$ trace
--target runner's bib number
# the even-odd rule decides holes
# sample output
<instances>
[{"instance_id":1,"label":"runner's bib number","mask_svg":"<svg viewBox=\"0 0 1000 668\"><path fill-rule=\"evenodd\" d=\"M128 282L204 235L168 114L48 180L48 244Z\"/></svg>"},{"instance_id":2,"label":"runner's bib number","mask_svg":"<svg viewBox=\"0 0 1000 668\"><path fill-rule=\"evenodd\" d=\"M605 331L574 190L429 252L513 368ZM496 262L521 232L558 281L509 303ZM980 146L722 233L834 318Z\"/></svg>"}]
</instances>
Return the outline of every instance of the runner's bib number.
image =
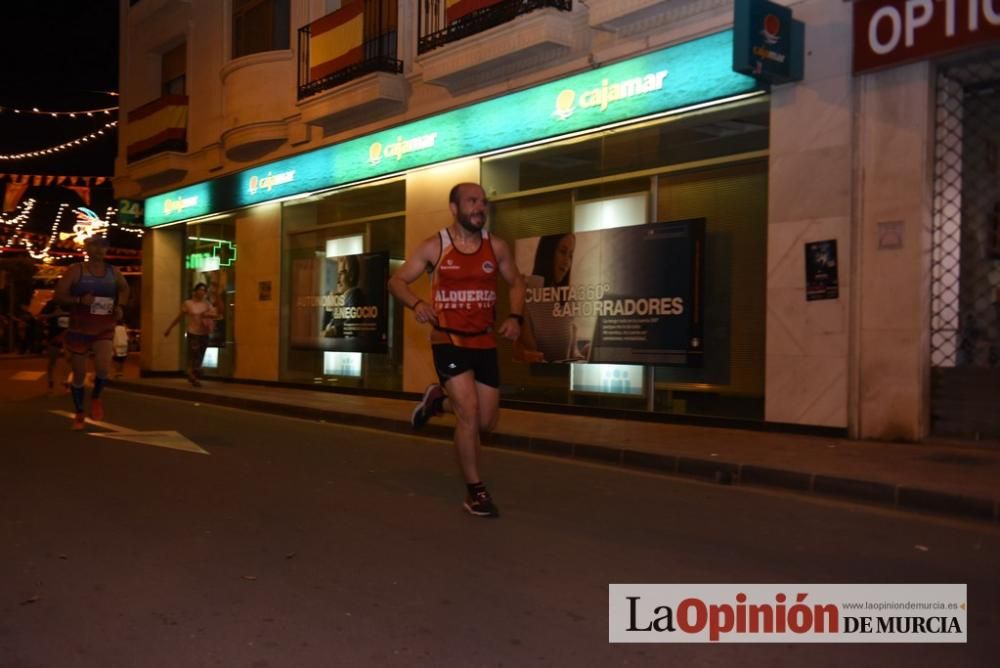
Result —
<instances>
[{"instance_id":1,"label":"runner's bib number","mask_svg":"<svg viewBox=\"0 0 1000 668\"><path fill-rule=\"evenodd\" d=\"M111 315L114 309L114 301L112 298L104 297L93 297L94 300L90 306L90 313L94 315Z\"/></svg>"}]
</instances>

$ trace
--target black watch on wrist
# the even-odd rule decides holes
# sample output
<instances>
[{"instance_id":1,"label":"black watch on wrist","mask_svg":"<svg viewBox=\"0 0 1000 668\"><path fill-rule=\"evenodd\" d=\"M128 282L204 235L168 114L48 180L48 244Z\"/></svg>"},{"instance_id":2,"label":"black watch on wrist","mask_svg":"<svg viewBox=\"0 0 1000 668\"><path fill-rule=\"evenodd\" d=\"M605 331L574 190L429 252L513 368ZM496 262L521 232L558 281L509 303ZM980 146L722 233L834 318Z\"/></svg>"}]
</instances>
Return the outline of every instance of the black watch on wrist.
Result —
<instances>
[{"instance_id":1,"label":"black watch on wrist","mask_svg":"<svg viewBox=\"0 0 1000 668\"><path fill-rule=\"evenodd\" d=\"M523 315L519 314L512 313L507 316L510 319L514 319L519 325L523 325L524 321Z\"/></svg>"}]
</instances>

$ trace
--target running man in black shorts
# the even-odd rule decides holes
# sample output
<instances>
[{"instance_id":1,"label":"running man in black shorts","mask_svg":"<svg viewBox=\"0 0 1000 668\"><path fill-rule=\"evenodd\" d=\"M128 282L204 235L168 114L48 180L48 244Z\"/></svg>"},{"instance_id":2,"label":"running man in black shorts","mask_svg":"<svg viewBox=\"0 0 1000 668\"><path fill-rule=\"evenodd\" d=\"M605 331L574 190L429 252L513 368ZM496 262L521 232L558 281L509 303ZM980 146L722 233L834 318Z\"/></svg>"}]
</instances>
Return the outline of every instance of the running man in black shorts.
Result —
<instances>
[{"instance_id":1,"label":"running man in black shorts","mask_svg":"<svg viewBox=\"0 0 1000 668\"><path fill-rule=\"evenodd\" d=\"M389 280L388 286L394 297L413 310L417 322L432 325L430 336L435 366L441 383L429 385L412 416L413 426L420 428L430 418L446 412L454 413L457 421L454 437L461 472L468 487L464 508L474 516L499 517L499 512L479 475L478 454L481 432L490 432L497 423L499 404L499 375L496 350L496 334L515 341L519 334L526 290L508 244L485 231L488 204L484 190L476 183L460 183L453 188L449 197L449 206L454 220L451 225L425 240ZM510 314L496 325L496 302L498 274L510 285ZM409 285L425 273L431 274L433 303L427 303L412 292Z\"/></svg>"}]
</instances>

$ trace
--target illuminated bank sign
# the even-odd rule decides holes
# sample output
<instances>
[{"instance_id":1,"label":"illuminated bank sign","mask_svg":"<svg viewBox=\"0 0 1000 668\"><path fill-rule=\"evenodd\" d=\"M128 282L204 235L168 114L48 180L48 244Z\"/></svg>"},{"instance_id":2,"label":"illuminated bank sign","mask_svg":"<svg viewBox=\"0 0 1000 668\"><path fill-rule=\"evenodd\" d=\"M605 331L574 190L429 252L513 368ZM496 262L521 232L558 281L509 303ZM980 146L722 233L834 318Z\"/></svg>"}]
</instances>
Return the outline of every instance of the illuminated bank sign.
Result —
<instances>
[{"instance_id":1,"label":"illuminated bank sign","mask_svg":"<svg viewBox=\"0 0 1000 668\"><path fill-rule=\"evenodd\" d=\"M269 171L264 175L260 176L256 174L250 176L248 180L247 189L251 195L256 195L260 190L269 193L275 188L279 186L291 183L295 180L295 170L290 170L275 174Z\"/></svg>"},{"instance_id":2,"label":"illuminated bank sign","mask_svg":"<svg viewBox=\"0 0 1000 668\"><path fill-rule=\"evenodd\" d=\"M768 83L777 84L801 80L803 76L805 31L803 22L793 19L792 9L767 0L736 0L734 4L734 30L733 69Z\"/></svg>"},{"instance_id":3,"label":"illuminated bank sign","mask_svg":"<svg viewBox=\"0 0 1000 668\"><path fill-rule=\"evenodd\" d=\"M211 183L202 183L152 197L145 201L145 218L144 223L146 227L187 219L207 214L212 211Z\"/></svg>"},{"instance_id":4,"label":"illuminated bank sign","mask_svg":"<svg viewBox=\"0 0 1000 668\"><path fill-rule=\"evenodd\" d=\"M567 88L556 95L554 115L561 120L567 120L578 109L595 109L602 112L617 101L651 93L662 89L664 80L669 74L667 70L660 71L615 82L603 79L600 86L578 91Z\"/></svg>"},{"instance_id":5,"label":"illuminated bank sign","mask_svg":"<svg viewBox=\"0 0 1000 668\"><path fill-rule=\"evenodd\" d=\"M152 198L147 201L146 226L154 226L399 173L437 163L551 139L612 124L666 113L692 106L752 93L759 88L754 79L732 71L733 32L725 31L614 64L390 128ZM157 205L168 199L191 195L194 188L205 188L198 207L167 210ZM210 199L209 209L202 204Z\"/></svg>"},{"instance_id":6,"label":"illuminated bank sign","mask_svg":"<svg viewBox=\"0 0 1000 668\"><path fill-rule=\"evenodd\" d=\"M376 141L370 145L368 154L370 165L377 166L384 158L399 161L408 154L433 148L438 133L434 132L409 139L399 136L394 142L386 144Z\"/></svg>"},{"instance_id":7,"label":"illuminated bank sign","mask_svg":"<svg viewBox=\"0 0 1000 668\"><path fill-rule=\"evenodd\" d=\"M852 4L853 26L853 73L857 74L879 68L897 65L1000 40L1000 2L996 0L857 0Z\"/></svg>"}]
</instances>

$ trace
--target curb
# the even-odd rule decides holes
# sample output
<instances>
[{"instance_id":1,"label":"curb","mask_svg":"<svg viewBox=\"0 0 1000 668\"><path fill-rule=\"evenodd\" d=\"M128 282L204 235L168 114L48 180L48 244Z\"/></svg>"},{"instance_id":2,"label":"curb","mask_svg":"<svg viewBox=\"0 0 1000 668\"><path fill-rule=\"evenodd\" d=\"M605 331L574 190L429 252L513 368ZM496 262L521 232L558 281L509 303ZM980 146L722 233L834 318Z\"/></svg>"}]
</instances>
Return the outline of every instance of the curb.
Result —
<instances>
[{"instance_id":1,"label":"curb","mask_svg":"<svg viewBox=\"0 0 1000 668\"><path fill-rule=\"evenodd\" d=\"M727 485L770 488L892 508L909 512L926 512L1000 524L1000 499L968 496L902 485L816 473L808 473L770 467L631 450L494 432L484 439L483 446L562 458L568 458ZM408 435L414 434L410 422L350 412L210 394L182 388L162 387L116 380L114 388L140 393L304 419L329 422ZM451 441L452 428L438 425L426 425L420 432L420 436Z\"/></svg>"}]
</instances>

